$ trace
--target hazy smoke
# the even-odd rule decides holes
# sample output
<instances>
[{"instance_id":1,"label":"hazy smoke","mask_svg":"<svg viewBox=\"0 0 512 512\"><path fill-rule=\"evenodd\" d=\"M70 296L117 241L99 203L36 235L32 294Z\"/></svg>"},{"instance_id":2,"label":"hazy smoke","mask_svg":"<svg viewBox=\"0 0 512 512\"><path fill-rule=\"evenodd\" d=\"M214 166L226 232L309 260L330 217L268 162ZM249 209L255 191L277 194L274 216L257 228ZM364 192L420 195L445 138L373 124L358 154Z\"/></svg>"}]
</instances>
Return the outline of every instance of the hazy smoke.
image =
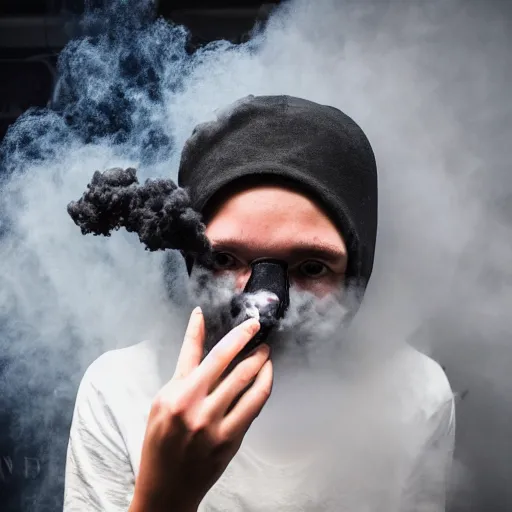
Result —
<instances>
[{"instance_id":1,"label":"hazy smoke","mask_svg":"<svg viewBox=\"0 0 512 512\"><path fill-rule=\"evenodd\" d=\"M333 345L338 345L340 340L340 329L344 329L349 310L347 303L334 295L319 299L310 293L299 291L292 287L289 292L290 303L283 319L276 319L273 313L272 304L279 300L276 294L263 290L253 293L238 292L233 278L228 275L215 276L205 268L195 266L186 287L188 304L201 306L207 328L206 351L210 350L217 342L233 328L249 318L258 318L262 330L268 328L271 333L266 341L273 349L274 359L282 357L289 352L297 352L298 347L302 347L303 355L307 357L323 351L332 354Z\"/></svg>"},{"instance_id":2,"label":"hazy smoke","mask_svg":"<svg viewBox=\"0 0 512 512\"><path fill-rule=\"evenodd\" d=\"M379 169L380 220L375 270L364 303L355 320L359 335L386 347L388 343L411 339L432 352L445 367L456 391L469 391L458 411L458 454L472 477L471 495L460 510L507 510L512 499L511 488L503 483L512 469L507 455L512 385L509 375L510 359L512 258L510 146L512 128L511 18L504 2L448 0L416 1L296 0L275 11L265 31L240 48L219 41L189 56L186 31L153 18L148 1L113 2L106 12L93 13L83 21L84 35L69 44L60 56L58 85L50 108L26 112L10 130L1 147L3 175L0 202L0 306L2 367L0 409L13 411L9 429L17 444L12 459L22 474L26 457L38 457L47 477L37 499L28 492L16 510L58 510L67 433L76 386L86 366L104 350L152 338L176 342L186 316L175 312L187 276L179 253L146 252L135 235L120 230L107 239L82 236L66 212L67 203L81 195L93 169L137 168L142 179L176 179L180 149L196 123L207 121L231 102L250 94L291 94L340 108L362 125L374 147Z\"/></svg>"}]
</instances>

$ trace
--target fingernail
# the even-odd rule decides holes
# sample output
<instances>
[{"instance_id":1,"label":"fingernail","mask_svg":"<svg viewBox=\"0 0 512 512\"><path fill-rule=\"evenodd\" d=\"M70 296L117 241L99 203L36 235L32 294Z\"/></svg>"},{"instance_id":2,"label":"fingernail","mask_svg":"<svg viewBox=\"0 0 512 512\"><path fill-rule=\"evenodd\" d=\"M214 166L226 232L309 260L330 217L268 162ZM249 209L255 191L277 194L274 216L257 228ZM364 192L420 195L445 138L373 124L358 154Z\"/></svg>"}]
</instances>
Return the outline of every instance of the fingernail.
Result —
<instances>
[{"instance_id":1,"label":"fingernail","mask_svg":"<svg viewBox=\"0 0 512 512\"><path fill-rule=\"evenodd\" d=\"M251 324L251 332L253 335L257 333L260 329L260 323L258 322Z\"/></svg>"},{"instance_id":2,"label":"fingernail","mask_svg":"<svg viewBox=\"0 0 512 512\"><path fill-rule=\"evenodd\" d=\"M270 351L270 346L267 344L263 344L258 348L263 352L264 352L268 354Z\"/></svg>"},{"instance_id":3,"label":"fingernail","mask_svg":"<svg viewBox=\"0 0 512 512\"><path fill-rule=\"evenodd\" d=\"M194 314L198 315L202 314L202 310L200 306L198 306L194 308L193 313Z\"/></svg>"}]
</instances>

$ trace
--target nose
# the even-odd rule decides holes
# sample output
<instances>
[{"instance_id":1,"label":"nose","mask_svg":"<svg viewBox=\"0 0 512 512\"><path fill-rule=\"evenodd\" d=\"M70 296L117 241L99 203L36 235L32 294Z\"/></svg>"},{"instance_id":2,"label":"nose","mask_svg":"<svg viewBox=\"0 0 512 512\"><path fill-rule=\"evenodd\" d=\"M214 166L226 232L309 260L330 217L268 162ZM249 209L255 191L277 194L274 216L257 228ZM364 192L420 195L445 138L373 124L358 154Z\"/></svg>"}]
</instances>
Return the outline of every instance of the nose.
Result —
<instances>
[{"instance_id":1,"label":"nose","mask_svg":"<svg viewBox=\"0 0 512 512\"><path fill-rule=\"evenodd\" d=\"M277 300L280 304L279 313L282 317L289 304L289 288L288 267L287 263L281 260L273 259L259 259L251 263L251 273L244 288L244 293L254 293L260 291L267 291L277 295Z\"/></svg>"},{"instance_id":2,"label":"nose","mask_svg":"<svg viewBox=\"0 0 512 512\"><path fill-rule=\"evenodd\" d=\"M260 330L242 351L245 355L257 346L265 342L270 332L279 319L283 317L289 305L289 291L288 266L286 262L280 260L268 259L263 259L252 262L251 267L252 271L244 289L244 293L254 293L262 291L270 292L274 295L267 298L267 303L258 305L258 309L260 313Z\"/></svg>"}]
</instances>

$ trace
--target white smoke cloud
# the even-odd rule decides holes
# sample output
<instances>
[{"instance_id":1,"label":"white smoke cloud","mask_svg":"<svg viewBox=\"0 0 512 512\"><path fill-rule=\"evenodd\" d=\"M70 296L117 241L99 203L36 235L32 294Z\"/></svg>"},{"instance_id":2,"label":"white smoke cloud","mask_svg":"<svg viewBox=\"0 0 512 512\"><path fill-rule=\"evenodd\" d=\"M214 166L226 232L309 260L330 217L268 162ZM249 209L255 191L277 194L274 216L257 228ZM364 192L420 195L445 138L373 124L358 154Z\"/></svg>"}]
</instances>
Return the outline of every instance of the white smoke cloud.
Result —
<instances>
[{"instance_id":1,"label":"white smoke cloud","mask_svg":"<svg viewBox=\"0 0 512 512\"><path fill-rule=\"evenodd\" d=\"M219 109L248 94L290 94L338 107L356 120L366 132L374 148L379 170L380 215L376 265L363 308L357 318L364 335L385 342L422 336L422 346L442 359L456 388L469 387L468 401L474 398L473 410L462 408L460 439L474 450L462 457L481 478L484 470L502 479L508 470L497 439L503 439L503 417L510 414L508 374L512 269L509 264L512 253L509 200L511 181L508 154L512 123L509 87L512 71L510 63L510 14L501 3L452 0L412 1L296 0L276 10L265 30L246 46L217 43L190 57L185 51L185 32L161 21L127 25L126 31L113 23L113 38L89 37L70 44L61 60L61 78L54 103L58 113L28 114L12 128L3 146L3 165L10 177L3 182L1 200L0 281L1 349L5 358L16 362L2 374L5 403L36 393L36 410L16 408L16 428L29 429L37 421L49 429L60 404L56 390L72 401L73 388L85 366L103 351L149 338L166 339L177 321L162 279L164 255L145 252L137 237L120 231L108 239L82 236L65 211L69 201L80 197L94 170L135 166L143 177L154 176L176 179L180 149L196 124L211 119ZM508 496L492 475L485 485L496 511ZM175 254L168 278L178 289L185 269ZM482 438L498 431L492 441Z\"/></svg>"}]
</instances>

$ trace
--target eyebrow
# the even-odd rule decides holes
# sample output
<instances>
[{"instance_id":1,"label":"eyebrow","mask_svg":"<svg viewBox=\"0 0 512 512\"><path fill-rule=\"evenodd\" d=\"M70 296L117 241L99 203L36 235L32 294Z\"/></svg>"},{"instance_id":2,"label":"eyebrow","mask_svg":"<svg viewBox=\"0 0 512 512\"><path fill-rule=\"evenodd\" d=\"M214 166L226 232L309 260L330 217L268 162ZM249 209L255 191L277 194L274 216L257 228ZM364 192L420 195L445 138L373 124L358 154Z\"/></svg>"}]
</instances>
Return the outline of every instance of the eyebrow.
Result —
<instances>
[{"instance_id":1,"label":"eyebrow","mask_svg":"<svg viewBox=\"0 0 512 512\"><path fill-rule=\"evenodd\" d=\"M318 242L313 242L305 240L300 240L295 242L291 248L286 251L287 256L293 259L310 258L319 259L331 263L337 263L343 260L347 259L347 252L334 245ZM246 245L238 239L229 238L224 239L219 239L211 240L212 246L214 251L221 251L232 252L240 254L246 254L252 251ZM274 249L271 246L264 248L270 252Z\"/></svg>"}]
</instances>

